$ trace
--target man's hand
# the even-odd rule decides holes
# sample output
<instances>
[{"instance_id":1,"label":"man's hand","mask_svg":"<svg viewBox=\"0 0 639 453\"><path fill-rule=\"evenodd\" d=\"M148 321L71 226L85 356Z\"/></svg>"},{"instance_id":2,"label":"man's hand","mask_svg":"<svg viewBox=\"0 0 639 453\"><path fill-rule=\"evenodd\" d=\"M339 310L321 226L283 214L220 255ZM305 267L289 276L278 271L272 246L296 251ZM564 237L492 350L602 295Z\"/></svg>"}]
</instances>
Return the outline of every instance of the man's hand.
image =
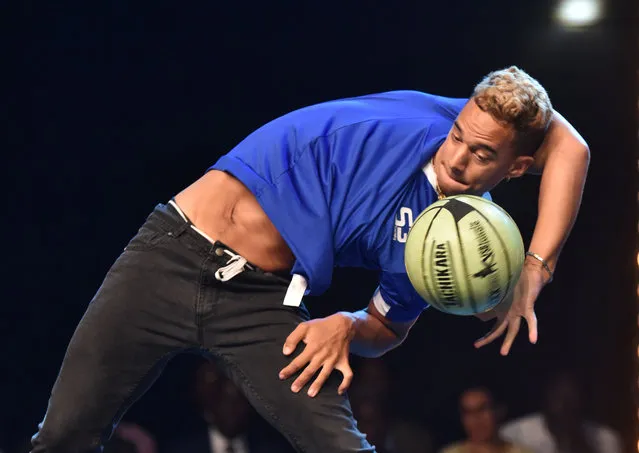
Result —
<instances>
[{"instance_id":1,"label":"man's hand","mask_svg":"<svg viewBox=\"0 0 639 453\"><path fill-rule=\"evenodd\" d=\"M522 316L527 322L529 334L529 341L535 345L538 337L537 326L537 320L534 310L535 302L548 277L543 268L528 261L524 265L519 281L513 291L510 301L504 301L488 313L478 315L476 316L484 321L496 317L497 321L490 332L485 336L475 342L475 347L479 348L490 343L502 335L507 329L507 333L500 351L503 356L507 355L520 328Z\"/></svg>"},{"instance_id":2,"label":"man's hand","mask_svg":"<svg viewBox=\"0 0 639 453\"><path fill-rule=\"evenodd\" d=\"M315 397L333 370L337 369L343 373L343 380L338 390L338 394L343 394L351 384L353 374L349 362L349 345L354 335L353 322L350 318L342 314L338 313L327 317L302 323L287 337L283 350L284 355L290 355L296 348L301 340L305 343L304 351L279 373L280 379L287 379L298 371L304 369L291 386L291 390L296 393L307 384L314 375L320 370L319 374L308 390L308 396Z\"/></svg>"}]
</instances>

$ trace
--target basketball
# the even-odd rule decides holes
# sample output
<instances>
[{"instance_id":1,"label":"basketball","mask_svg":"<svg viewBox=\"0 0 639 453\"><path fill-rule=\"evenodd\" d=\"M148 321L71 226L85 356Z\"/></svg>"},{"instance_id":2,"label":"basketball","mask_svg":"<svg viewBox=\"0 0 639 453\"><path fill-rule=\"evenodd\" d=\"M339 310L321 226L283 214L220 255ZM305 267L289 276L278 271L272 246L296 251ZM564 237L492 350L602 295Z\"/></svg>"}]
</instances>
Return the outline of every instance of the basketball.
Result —
<instances>
[{"instance_id":1,"label":"basketball","mask_svg":"<svg viewBox=\"0 0 639 453\"><path fill-rule=\"evenodd\" d=\"M409 231L405 247L405 263L408 276L412 284L421 297L438 310L455 315L470 315L487 311L497 305L511 293L521 274L525 256L523 241L518 227L505 210L493 202L477 196L457 195L437 201L420 214Z\"/></svg>"}]
</instances>

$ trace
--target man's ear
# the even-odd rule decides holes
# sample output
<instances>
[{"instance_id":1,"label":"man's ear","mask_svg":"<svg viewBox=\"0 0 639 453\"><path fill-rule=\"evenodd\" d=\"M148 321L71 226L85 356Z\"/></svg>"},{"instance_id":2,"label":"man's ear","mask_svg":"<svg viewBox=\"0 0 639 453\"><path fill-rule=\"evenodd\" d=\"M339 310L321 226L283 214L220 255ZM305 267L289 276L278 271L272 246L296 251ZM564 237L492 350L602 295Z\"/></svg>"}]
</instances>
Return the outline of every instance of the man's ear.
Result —
<instances>
[{"instance_id":1,"label":"man's ear","mask_svg":"<svg viewBox=\"0 0 639 453\"><path fill-rule=\"evenodd\" d=\"M534 162L534 158L531 156L518 156L511 165L508 172L506 176L508 178L516 178L522 176Z\"/></svg>"}]
</instances>

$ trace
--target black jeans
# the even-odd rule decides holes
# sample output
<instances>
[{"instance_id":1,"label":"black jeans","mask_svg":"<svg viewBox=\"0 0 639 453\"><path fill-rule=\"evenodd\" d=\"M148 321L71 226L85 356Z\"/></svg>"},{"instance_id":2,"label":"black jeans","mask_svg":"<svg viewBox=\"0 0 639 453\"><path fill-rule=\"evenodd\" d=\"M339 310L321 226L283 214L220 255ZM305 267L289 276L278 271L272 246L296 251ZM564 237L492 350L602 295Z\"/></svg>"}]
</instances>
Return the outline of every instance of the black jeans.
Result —
<instances>
[{"instance_id":1,"label":"black jeans","mask_svg":"<svg viewBox=\"0 0 639 453\"><path fill-rule=\"evenodd\" d=\"M150 387L170 358L180 352L196 349L220 359L225 365L229 374L260 414L284 435L299 452L374 452L356 426L347 397L336 394L342 375L335 370L316 398L309 398L303 390L297 394L290 391L291 379L282 382L277 374L291 359L282 354L283 341L299 323L309 318L305 307L287 307L282 304L290 279L252 268L223 283L215 277L215 272L227 264L229 257L224 251L229 249L219 242L213 244L192 229L172 206L159 204L154 210L109 271L73 335L51 394L46 415L32 441L34 453L79 453L98 452L128 407Z\"/></svg>"}]
</instances>

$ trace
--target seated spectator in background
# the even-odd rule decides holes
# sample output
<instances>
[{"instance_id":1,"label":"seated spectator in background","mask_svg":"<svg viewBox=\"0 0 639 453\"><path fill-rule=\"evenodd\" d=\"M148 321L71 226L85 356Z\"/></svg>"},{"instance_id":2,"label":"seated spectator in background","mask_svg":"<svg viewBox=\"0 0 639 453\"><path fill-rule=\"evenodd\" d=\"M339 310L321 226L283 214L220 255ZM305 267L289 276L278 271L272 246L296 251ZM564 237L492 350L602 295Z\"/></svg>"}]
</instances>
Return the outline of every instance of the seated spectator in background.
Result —
<instances>
[{"instance_id":1,"label":"seated spectator in background","mask_svg":"<svg viewBox=\"0 0 639 453\"><path fill-rule=\"evenodd\" d=\"M388 363L384 358L365 358L354 356L350 360L354 373L353 383L349 389L349 395L353 413L360 431L365 434L369 442L375 446L377 453L433 453L433 442L429 431L423 424L401 417L397 418L396 392L391 396L392 382L392 376Z\"/></svg>"},{"instance_id":2,"label":"seated spectator in background","mask_svg":"<svg viewBox=\"0 0 639 453\"><path fill-rule=\"evenodd\" d=\"M391 428L389 445L393 453L434 453L433 441L429 430L422 424L416 421L402 418L394 422Z\"/></svg>"},{"instance_id":3,"label":"seated spectator in background","mask_svg":"<svg viewBox=\"0 0 639 453\"><path fill-rule=\"evenodd\" d=\"M193 392L194 403L203 421L201 425L194 426L190 432L160 450L165 453L294 453L293 449L281 435L261 420L242 393L215 363L204 361L196 370Z\"/></svg>"},{"instance_id":4,"label":"seated spectator in background","mask_svg":"<svg viewBox=\"0 0 639 453\"><path fill-rule=\"evenodd\" d=\"M113 436L105 446L103 453L157 453L157 447L156 442L152 435L138 425L126 422L121 422L115 431Z\"/></svg>"},{"instance_id":5,"label":"seated spectator in background","mask_svg":"<svg viewBox=\"0 0 639 453\"><path fill-rule=\"evenodd\" d=\"M356 419L359 430L366 435L368 442L375 446L377 453L396 453L390 446L391 442L389 428L392 421L392 415L389 410L390 396L390 374L387 363L381 358L366 358L354 357L351 362L354 373L353 382L349 389L349 395L354 418Z\"/></svg>"},{"instance_id":6,"label":"seated spectator in background","mask_svg":"<svg viewBox=\"0 0 639 453\"><path fill-rule=\"evenodd\" d=\"M621 453L621 444L618 434L606 427L587 421L584 415L583 393L578 380L574 374L567 372L561 372L554 376L547 385L543 402L542 412L530 415L511 422L503 426L501 433L503 437L526 446L536 453Z\"/></svg>"},{"instance_id":7,"label":"seated spectator in background","mask_svg":"<svg viewBox=\"0 0 639 453\"><path fill-rule=\"evenodd\" d=\"M390 422L388 412L380 402L372 399L366 400L357 399L351 402L354 417L357 421L357 425L360 431L366 435L367 439L376 449L376 453L399 453L392 446L393 443L390 436Z\"/></svg>"},{"instance_id":8,"label":"seated spectator in background","mask_svg":"<svg viewBox=\"0 0 639 453\"><path fill-rule=\"evenodd\" d=\"M384 358L365 358L354 356L351 359L351 364L354 374L353 381L348 391L350 400L367 401L373 400L385 407L388 405L390 399L391 377L390 370Z\"/></svg>"},{"instance_id":9,"label":"seated spectator in background","mask_svg":"<svg viewBox=\"0 0 639 453\"><path fill-rule=\"evenodd\" d=\"M468 389L463 392L459 400L459 406L462 425L466 436L465 440L455 443L443 449L441 453L531 453L526 449L499 436L499 425L502 411L497 408L492 393L486 388L478 387Z\"/></svg>"}]
</instances>

